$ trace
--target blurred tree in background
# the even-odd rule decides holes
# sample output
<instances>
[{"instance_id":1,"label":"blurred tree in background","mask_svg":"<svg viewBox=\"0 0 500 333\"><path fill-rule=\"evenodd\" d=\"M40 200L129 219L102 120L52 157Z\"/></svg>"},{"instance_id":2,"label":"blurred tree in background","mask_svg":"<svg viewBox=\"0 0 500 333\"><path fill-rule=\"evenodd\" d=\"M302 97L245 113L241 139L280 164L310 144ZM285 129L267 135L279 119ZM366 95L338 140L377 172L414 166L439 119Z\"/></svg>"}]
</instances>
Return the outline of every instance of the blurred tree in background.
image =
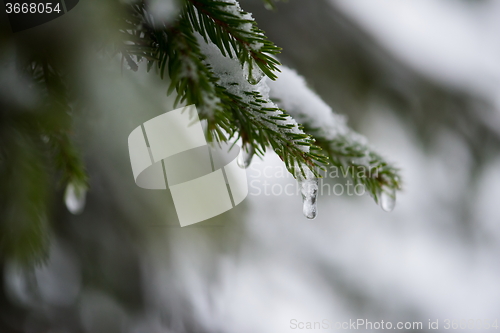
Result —
<instances>
[{"instance_id":1,"label":"blurred tree in background","mask_svg":"<svg viewBox=\"0 0 500 333\"><path fill-rule=\"evenodd\" d=\"M241 140L246 151L262 156L271 149L298 179L315 178L326 164L347 168L360 165L381 170L374 178L358 178L377 203L384 192L393 197L401 186L399 172L343 123L332 129L326 124L341 118L325 118L316 110L286 108L286 100L272 94L273 80L289 71L279 61L303 74L317 93L335 110L347 114L354 129L362 133L367 120L384 118L372 109L385 108L404 122L402 126L431 155L444 134L460 145L468 183L473 187L487 165L498 156L499 139L495 105L479 93L426 76L396 55L341 5L342 1L275 2L263 1L240 0L243 11L235 1L186 0L182 1L85 1L58 19L32 29L12 34L6 14L0 16L0 332L113 332L286 331L290 318L286 317L281 325L267 323L251 305L252 297L245 290L267 290L274 279L286 281L288 262L310 269L311 281L305 279L294 265L291 272L316 288L343 313L404 320L427 314L421 305L432 301L388 300L370 290L371 284L348 270L360 262L345 262L329 255L349 248L318 248L324 236L327 243L342 244L338 230L321 226L301 227L275 206L280 200L246 206L179 232L171 198L168 193L147 193L135 187L131 174L126 143L129 132L139 124L179 105L195 104L206 125L209 141ZM463 191L450 206L460 226L440 227L462 239L483 240L484 235L474 228L471 197L474 191ZM244 299L245 306L234 306L230 316L224 311L229 294ZM325 203L325 221L341 220L344 213L333 211ZM222 282L234 278L231 289L224 289ZM273 297L287 305L286 297L276 292ZM255 282L259 274L265 278L261 285ZM244 269L254 265L258 275ZM85 204L82 215L70 214L79 210ZM364 205L357 209L372 214ZM242 270L242 281L235 278Z\"/></svg>"},{"instance_id":2,"label":"blurred tree in background","mask_svg":"<svg viewBox=\"0 0 500 333\"><path fill-rule=\"evenodd\" d=\"M140 61L147 60L147 71L154 67L161 78L168 75L170 80L168 92L176 91L175 106L179 103L195 104L200 111L200 117L207 122L207 136L208 140L225 141L234 137L241 138L250 160L255 150L262 156L268 146L276 151L291 173L303 179L319 177L319 170L330 162L349 170L352 165L362 165L379 171L365 178L352 171L351 175L357 183L364 184L377 202L383 193L395 199L395 190L399 189L399 177L396 170L339 124L333 124L334 128L326 128L313 118L318 116L309 110L291 110L299 114L310 113L311 122L306 119L301 125L270 99L264 77L275 80L280 64L274 56L281 50L267 39L249 13L243 11L236 1L208 1L188 0L183 2L133 2L125 4L110 2L104 5L115 14L106 20L97 23L103 25L104 38L79 41L62 22L58 28L65 33L67 40L47 28L42 37L23 40L24 36L39 33L36 29L19 36L5 33L5 59L6 81L13 81L9 95L18 96L18 100L6 100L4 108L2 162L3 192L2 252L4 257L27 263L43 258L47 248L50 216L49 200L55 188L53 178L66 187L66 202L71 211L72 201L83 200L88 186L83 164L70 136L74 114L84 103L85 95L78 91L77 77L71 77L77 67L68 48L104 47L93 57L120 55L122 64L126 63L131 70L138 71ZM217 46L222 56L209 50L203 43ZM15 81L25 80L29 88L21 92L23 85ZM86 4L84 10L97 10ZM95 18L95 14L88 12L87 16ZM88 18L80 24L90 24ZM273 3L268 1L265 5L273 7Z\"/></svg>"}]
</instances>

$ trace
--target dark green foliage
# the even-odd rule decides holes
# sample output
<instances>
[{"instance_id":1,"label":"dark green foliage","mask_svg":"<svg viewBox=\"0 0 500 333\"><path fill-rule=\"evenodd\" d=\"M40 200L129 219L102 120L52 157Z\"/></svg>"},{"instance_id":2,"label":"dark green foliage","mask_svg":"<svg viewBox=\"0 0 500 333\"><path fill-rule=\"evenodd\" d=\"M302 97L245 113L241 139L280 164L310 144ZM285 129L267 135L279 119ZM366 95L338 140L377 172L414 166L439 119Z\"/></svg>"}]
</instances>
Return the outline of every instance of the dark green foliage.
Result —
<instances>
[{"instance_id":1,"label":"dark green foliage","mask_svg":"<svg viewBox=\"0 0 500 333\"><path fill-rule=\"evenodd\" d=\"M256 65L265 75L274 80L278 76L273 72L278 71L279 62L272 56L279 54L281 49L268 40L263 31L258 28L255 21L249 18L247 13L241 10L235 5L231 3L221 1L205 0L188 0L186 7L185 12L192 29L202 35L206 42L208 38L213 43L218 46L224 56L234 57L238 58L241 64L247 64L250 75Z\"/></svg>"},{"instance_id":2,"label":"dark green foliage","mask_svg":"<svg viewBox=\"0 0 500 333\"><path fill-rule=\"evenodd\" d=\"M399 174L399 170L388 163L378 154L365 145L359 143L346 136L339 136L334 139L329 140L322 137L321 132L304 124L306 131L313 134L316 139L316 144L322 148L324 153L328 156L330 163L344 172L346 170L353 180L355 185L360 184L364 185L365 189L374 199L378 204L381 192L401 189L401 180Z\"/></svg>"},{"instance_id":3,"label":"dark green foliage","mask_svg":"<svg viewBox=\"0 0 500 333\"><path fill-rule=\"evenodd\" d=\"M172 22L154 22L144 1L121 5L117 19L120 38L109 43L122 55L122 64L126 64L133 70L139 70L138 62L146 60L148 71L154 71L163 78L169 77L170 84L167 93L177 92L176 103L196 105L201 118L207 121L207 136L209 141L223 141L240 137L245 145L251 145L260 156L270 147L277 153L294 176L308 168L316 175L328 163L345 168L356 165L356 158L370 156L370 167L378 168L377 177L363 177L351 172L354 182L364 184L377 202L381 191L401 188L397 170L368 148L347 137L327 139L316 129L297 124L288 113L259 93L258 89L231 89L245 76L251 88L257 85L260 71L272 81L277 77L279 63L275 57L280 51L265 35L248 13L242 11L236 1L182 0L178 18ZM29 107L13 104L0 100L0 180L2 188L0 192L0 252L2 257L15 259L20 262L29 263L40 261L45 257L50 231L50 199L55 191L54 182L62 188L72 183L79 190L87 188L87 177L83 163L72 141L71 134L74 102L68 97L72 87L68 86L65 74L45 58L38 58L20 65L22 74L27 77L39 98L35 106ZM213 70L207 56L202 50L203 43L214 43L225 58L231 58L241 66L241 72L229 83ZM264 0L269 7L274 5L274 0Z\"/></svg>"},{"instance_id":4,"label":"dark green foliage","mask_svg":"<svg viewBox=\"0 0 500 333\"><path fill-rule=\"evenodd\" d=\"M0 114L0 183L2 187L0 194L0 252L2 257L14 259L22 263L33 263L44 259L46 255L49 235L50 207L50 198L54 190L52 184L55 177L61 186L72 182L80 188L87 187L87 179L83 164L70 138L69 132L71 128L71 110L67 96L66 87L61 76L52 65L41 58L31 62L21 71L33 80L33 90L38 93L40 101L34 109L22 109L11 104L4 105Z\"/></svg>"},{"instance_id":5,"label":"dark green foliage","mask_svg":"<svg viewBox=\"0 0 500 333\"><path fill-rule=\"evenodd\" d=\"M257 26L254 20L235 3L231 2L207 0L184 0L179 19L170 26L162 25L158 28L157 22L152 22L143 1L134 5L130 17L125 19L123 56L128 60L134 55L138 61L143 57L148 59L148 70L154 65L163 78L167 71L171 81L168 94L175 89L178 95L177 101L188 104L195 104L201 112L201 117L209 122L208 139L227 140L225 133L232 137L236 135L242 138L244 143L253 145L257 152L261 154L269 147L273 148L293 175L303 166L307 166L316 174L330 160L334 165L346 167L352 165L351 160L365 153L368 148L341 137L337 141L327 142L319 136L319 145L314 144L315 139L308 134L318 135L319 132L307 128L305 133L300 126L289 124L283 124L289 117L283 109L265 107L266 102L257 91L245 91L245 95L251 97L252 102L228 91L227 87L222 86L219 79L212 71L209 64L205 62L206 56L201 51L194 34L199 33L206 42L211 42L216 45L224 56L238 59L243 69L246 65L248 81L252 84L252 72L256 66L271 79L275 79L279 62L273 57L281 51L264 34ZM374 167L379 167L379 177L358 179L356 175L352 175L356 182L362 182L377 201L377 194L385 187L399 189L400 185L396 170L371 151ZM304 152L303 146L307 146L310 151ZM267 5L272 5L274 1L266 1ZM131 67L136 68L135 62Z\"/></svg>"},{"instance_id":6,"label":"dark green foliage","mask_svg":"<svg viewBox=\"0 0 500 333\"><path fill-rule=\"evenodd\" d=\"M219 79L204 61L206 57L201 51L194 34L198 32L207 40L214 41L224 56L237 57L241 64L248 64L249 72L256 64L269 78L276 78L274 72L280 63L271 56L278 53L280 49L270 42L257 27L254 21L248 20L247 14L231 3L216 1L186 1L179 18L172 26L157 26L147 14L147 9L144 3L134 4L129 17L125 19L122 31L124 38L123 54L125 58L135 57L138 61L142 58L148 59L148 70L155 66L162 78L168 73L171 83L167 92L171 93L175 89L177 93L177 102L197 105L200 111L200 117L208 121L208 140L224 140L236 136L241 137L244 143L253 145L258 153L263 154L267 147L273 148L283 160L290 171L295 175L295 165L307 165L315 174L328 160L315 152L320 148L313 145L314 139L300 130L294 131L297 125L282 124L289 116L282 109L265 107L266 101L255 91L246 91L245 94L254 100L249 102L230 92L219 83ZM235 15L227 12L223 9L233 5L232 11L241 15ZM253 43L260 43L260 49L252 48ZM249 24L251 28L245 30L240 26ZM302 149L303 145L311 148L309 152Z\"/></svg>"}]
</instances>

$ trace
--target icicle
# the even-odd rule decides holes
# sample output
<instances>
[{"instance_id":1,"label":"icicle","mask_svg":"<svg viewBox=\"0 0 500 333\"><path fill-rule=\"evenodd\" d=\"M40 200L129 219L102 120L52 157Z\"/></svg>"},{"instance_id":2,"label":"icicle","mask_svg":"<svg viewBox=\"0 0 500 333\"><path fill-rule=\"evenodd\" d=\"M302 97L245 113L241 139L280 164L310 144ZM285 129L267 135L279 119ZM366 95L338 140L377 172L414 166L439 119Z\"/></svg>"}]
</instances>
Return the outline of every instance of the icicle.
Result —
<instances>
[{"instance_id":1,"label":"icicle","mask_svg":"<svg viewBox=\"0 0 500 333\"><path fill-rule=\"evenodd\" d=\"M394 189L383 189L380 194L379 201L380 206L384 211L389 212L390 212L394 209L396 201L396 193Z\"/></svg>"},{"instance_id":2,"label":"icicle","mask_svg":"<svg viewBox=\"0 0 500 333\"><path fill-rule=\"evenodd\" d=\"M64 198L67 209L73 214L79 214L83 212L85 206L86 200L86 188L82 186L75 185L74 183L69 183L66 188Z\"/></svg>"},{"instance_id":3,"label":"icicle","mask_svg":"<svg viewBox=\"0 0 500 333\"><path fill-rule=\"evenodd\" d=\"M245 169L246 168L250 165L252 159L255 151L253 145L249 144L244 144L240 151L237 161L237 163L240 167Z\"/></svg>"},{"instance_id":4,"label":"icicle","mask_svg":"<svg viewBox=\"0 0 500 333\"><path fill-rule=\"evenodd\" d=\"M255 64L254 65L250 67L246 62L243 67L243 70L245 74L245 76L247 80L251 85L255 85L259 83L263 78L265 76L261 69Z\"/></svg>"},{"instance_id":5,"label":"icicle","mask_svg":"<svg viewBox=\"0 0 500 333\"><path fill-rule=\"evenodd\" d=\"M318 180L310 170L306 167L303 169L306 173L306 179L300 172L300 170L297 178L303 201L303 214L309 219L314 219L317 214L317 202L318 184Z\"/></svg>"}]
</instances>

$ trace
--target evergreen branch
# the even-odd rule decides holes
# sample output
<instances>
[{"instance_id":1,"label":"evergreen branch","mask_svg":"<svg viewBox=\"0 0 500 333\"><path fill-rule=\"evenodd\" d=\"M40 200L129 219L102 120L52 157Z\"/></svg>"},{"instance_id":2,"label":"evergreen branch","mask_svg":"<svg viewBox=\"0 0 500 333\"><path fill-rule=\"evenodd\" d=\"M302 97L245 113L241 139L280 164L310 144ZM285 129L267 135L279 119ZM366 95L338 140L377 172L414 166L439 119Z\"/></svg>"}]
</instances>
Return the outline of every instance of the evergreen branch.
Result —
<instances>
[{"instance_id":1,"label":"evergreen branch","mask_svg":"<svg viewBox=\"0 0 500 333\"><path fill-rule=\"evenodd\" d=\"M48 232L49 176L46 169L48 161L38 137L29 131L31 124L20 124L21 119L13 120L3 119L0 135L0 180L2 187L0 194L0 212L1 216L0 225L0 259L14 260L21 264L28 265L43 261L47 258L48 240Z\"/></svg>"},{"instance_id":2,"label":"evergreen branch","mask_svg":"<svg viewBox=\"0 0 500 333\"><path fill-rule=\"evenodd\" d=\"M234 123L238 128L238 132L242 139L244 145L251 144L257 152L263 155L267 147L271 147L278 155L285 164L290 173L296 177L298 172L305 172L295 166L304 166L310 169L315 176L320 176L319 170L323 165L328 163L327 158L317 153L320 149L314 145L314 140L310 135L303 133L300 126L283 110L276 107L268 107L267 103L259 92L255 91L250 92L246 91L242 93L254 99L250 103L239 95L229 91L222 86L218 86L224 95L223 100L227 101L226 106L233 115Z\"/></svg>"},{"instance_id":3,"label":"evergreen branch","mask_svg":"<svg viewBox=\"0 0 500 333\"><path fill-rule=\"evenodd\" d=\"M127 22L130 26L121 29L124 37L124 43L122 47L122 53L137 57L138 61L142 57L148 59L148 72L154 65L162 79L168 74L170 83L167 94L173 93L174 89L177 93L175 105L179 103L196 104L201 118L208 121L208 141L227 141L226 134L232 135L234 130L231 124L231 115L224 112L214 83L216 79L212 77L208 69L202 62L204 57L190 27L185 20L181 19L172 27L154 28L155 23L147 12L144 3L133 5L133 10Z\"/></svg>"},{"instance_id":4,"label":"evergreen branch","mask_svg":"<svg viewBox=\"0 0 500 333\"><path fill-rule=\"evenodd\" d=\"M30 67L31 75L37 80L44 97L43 108L46 115L39 123L39 131L54 162L54 169L61 173L60 182L65 186L70 183L77 184L80 188L85 189L88 187L88 179L83 162L76 149L70 137L73 111L70 105L67 87L61 74L56 68L44 60L38 60L31 63Z\"/></svg>"},{"instance_id":5,"label":"evergreen branch","mask_svg":"<svg viewBox=\"0 0 500 333\"><path fill-rule=\"evenodd\" d=\"M268 145L278 153L292 174L296 175L295 165L304 165L312 170L314 174L319 175L318 170L327 158L311 151L320 149L313 145L314 139L302 131L297 123L287 114L259 92L244 77L241 63L222 54L217 44L212 44L224 61L230 61L235 70L230 74L231 82L225 80L219 69L214 71L205 51L200 49L199 41L195 37L194 27L190 22L188 11L184 11L175 25L169 27L153 28L155 25L143 4L134 5L132 17L126 22L133 25L123 29L124 39L122 51L137 57L149 57L148 69L155 65L162 79L167 71L171 81L168 92L177 91L176 103L195 104L200 111L200 118L208 120L209 126L208 134L210 140L224 141L228 139L224 134L229 134L229 138L237 134L241 137L245 145L249 144L255 147L257 152L262 155ZM148 54L151 49L155 50Z\"/></svg>"},{"instance_id":6,"label":"evergreen branch","mask_svg":"<svg viewBox=\"0 0 500 333\"><path fill-rule=\"evenodd\" d=\"M246 64L247 68L247 76L251 83L256 83L255 76L259 75L254 72L260 69L263 73L273 80L278 76L273 72L279 72L278 66L281 64L276 60L274 56L280 53L281 49L272 43L259 28L249 13L242 11L238 3L233 0L220 1L206 0L186 0L187 4L185 8L186 15L193 30L199 33L206 41L211 40L220 50L225 57L227 55L232 58L234 53L242 65Z\"/></svg>"},{"instance_id":7,"label":"evergreen branch","mask_svg":"<svg viewBox=\"0 0 500 333\"><path fill-rule=\"evenodd\" d=\"M327 162L327 158L316 153L320 148L314 145L314 138L304 132L299 124L288 114L269 99L268 93L267 78L262 78L258 84L253 85L246 80L242 71L242 66L237 60L224 56L218 47L209 41L205 42L201 36L198 39L204 58L203 62L213 74L223 107L232 114L233 124L242 139L244 145L251 144L257 152L262 154L269 145L280 156L289 171L296 177L299 171L303 173L303 167L310 169L315 176L320 176L319 171Z\"/></svg>"},{"instance_id":8,"label":"evergreen branch","mask_svg":"<svg viewBox=\"0 0 500 333\"><path fill-rule=\"evenodd\" d=\"M80 188L87 188L87 176L82 162L73 145L69 135L72 114L67 93L67 89L62 76L50 63L41 59L29 63L19 75L24 74L33 81L32 89L38 92L41 100L32 108L16 104L8 105L0 114L0 182L4 190L0 194L0 256L28 265L45 260L47 254L50 229L49 220L50 212L49 205L52 192L52 176L57 173L63 185L71 183Z\"/></svg>"},{"instance_id":9,"label":"evergreen branch","mask_svg":"<svg viewBox=\"0 0 500 333\"><path fill-rule=\"evenodd\" d=\"M134 55L138 61L142 57L148 59L148 69L155 65L161 77L167 72L171 81L168 92L177 91L177 102L196 105L200 112L200 118L208 120L209 128L209 140L224 141L238 134L245 145L252 145L259 154L263 154L267 147L274 149L294 176L304 167L310 168L314 175L320 176L319 170L330 161L336 166L347 169L356 183L362 183L376 200L384 189L400 189L400 179L395 168L386 163L380 156L354 138L356 134L326 135L300 114L294 114L305 126L305 130L288 114L269 99L264 81L252 82L243 73L244 66L255 59L266 55L264 50L273 49L274 45L257 49L250 47L255 40L267 40L251 18L241 11L235 2L199 0L188 0L178 20L173 26L156 28L143 3L133 6L133 15L127 21L128 26L122 30L125 36L123 47L128 62ZM367 172L364 176L354 171L362 159ZM265 73L269 75L270 69L280 71L273 57L272 67ZM315 146L312 134L319 140ZM369 172L375 167L376 173ZM237 58L231 57L234 52Z\"/></svg>"},{"instance_id":10,"label":"evergreen branch","mask_svg":"<svg viewBox=\"0 0 500 333\"><path fill-rule=\"evenodd\" d=\"M325 155L333 166L342 170L342 174L349 174L355 184L362 184L378 204L382 192L392 196L394 192L401 189L401 180L398 169L392 166L366 144L364 138L347 127L344 117L335 114L307 85L304 79L294 71L283 66L278 80L270 83L271 93L277 104L287 109L303 126L306 133L313 135L318 146L322 148L321 154Z\"/></svg>"},{"instance_id":11,"label":"evergreen branch","mask_svg":"<svg viewBox=\"0 0 500 333\"><path fill-rule=\"evenodd\" d=\"M306 132L311 134L315 137L317 145L321 147L328 158L331 164L341 170L343 174L349 174L355 185L362 184L375 201L379 203L381 193L401 190L401 179L399 175L399 169L392 166L387 162L378 154L370 149L368 146L353 139L352 135L342 135L332 138L327 138L321 134L321 129L311 127L306 123L303 124Z\"/></svg>"}]
</instances>

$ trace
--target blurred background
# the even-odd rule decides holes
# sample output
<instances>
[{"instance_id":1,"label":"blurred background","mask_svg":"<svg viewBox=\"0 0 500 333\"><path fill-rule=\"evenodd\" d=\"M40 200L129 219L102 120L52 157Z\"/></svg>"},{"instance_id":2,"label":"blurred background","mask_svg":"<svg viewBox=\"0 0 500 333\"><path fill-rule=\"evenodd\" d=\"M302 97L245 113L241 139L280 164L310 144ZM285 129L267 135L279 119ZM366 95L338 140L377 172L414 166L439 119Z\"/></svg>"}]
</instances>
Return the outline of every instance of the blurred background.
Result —
<instances>
[{"instance_id":1,"label":"blurred background","mask_svg":"<svg viewBox=\"0 0 500 333\"><path fill-rule=\"evenodd\" d=\"M173 98L164 96L169 83L141 68L135 73L102 45L116 37L113 29L120 7L112 1L82 0L70 13L41 26L12 35L5 14L0 13L0 140L3 150L13 142L29 157L38 149L22 143L31 127L20 127L11 119L53 119L33 108L38 96L34 85L17 72L22 58L39 54L59 61L80 102L74 105L71 135L83 157L89 176L90 187L82 214L71 214L65 204L64 187L49 185L43 195L51 211L38 227L50 242L46 260L32 268L23 267L3 253L0 270L0 332L156 333L161 332L301 332L293 323L329 322L332 327L305 331L336 331L334 323L360 319L375 322L423 322L422 329L410 328L402 331L446 331L446 321L475 320L474 326L464 331L481 331L476 322L493 324L500 316L500 212L497 206L500 194L500 3L494 0L327 0L279 2L275 11L266 10L260 0L241 0L242 8L252 13L259 25L283 51L280 60L303 75L311 86L337 113L347 115L349 125L368 138L373 146L401 169L404 184L393 213L383 212L369 196L320 196L317 219L310 221L303 216L300 195L257 195L254 187L245 201L227 213L189 227L180 228L169 191L143 190L134 184L126 139L134 128L157 115L173 109ZM2 239L13 234L5 227L10 219L30 224L23 209L8 211L4 202L32 196L15 196L41 177L5 179L5 155L1 155ZM248 170L248 182L286 185L294 180L290 177L267 177L263 171L282 168L280 159L270 151L262 160L256 157ZM30 175L37 159L29 159L23 166ZM439 321L439 330L429 330L428 321ZM32 247L29 237L21 246ZM358 331L372 331L364 326Z\"/></svg>"}]
</instances>

